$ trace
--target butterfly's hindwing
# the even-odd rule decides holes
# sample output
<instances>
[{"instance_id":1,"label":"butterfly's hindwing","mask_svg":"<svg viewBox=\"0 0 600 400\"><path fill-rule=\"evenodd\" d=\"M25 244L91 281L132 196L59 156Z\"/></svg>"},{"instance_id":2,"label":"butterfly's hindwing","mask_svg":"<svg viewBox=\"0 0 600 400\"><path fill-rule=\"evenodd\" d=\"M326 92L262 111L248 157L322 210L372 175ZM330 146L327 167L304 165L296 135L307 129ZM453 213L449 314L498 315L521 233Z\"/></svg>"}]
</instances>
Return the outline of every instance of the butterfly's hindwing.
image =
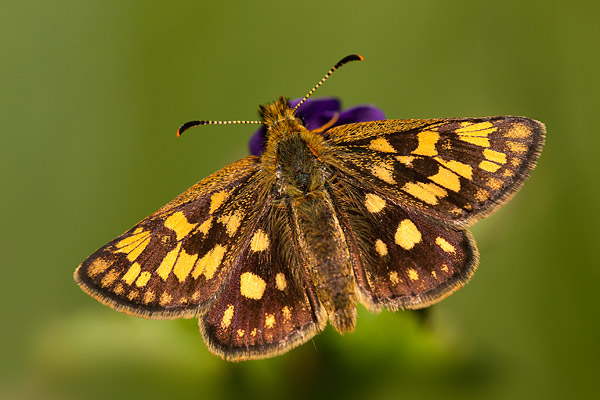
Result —
<instances>
[{"instance_id":1,"label":"butterfly's hindwing","mask_svg":"<svg viewBox=\"0 0 600 400\"><path fill-rule=\"evenodd\" d=\"M339 182L334 186L333 195L336 201L336 206L343 224L350 249L354 249L353 265L362 302L369 309L378 310L385 306L390 309L407 308L413 309L425 307L439 301L467 282L473 274L478 262L478 253L474 240L468 231L457 228L447 228L428 217L407 209L393 199Z\"/></svg>"},{"instance_id":2,"label":"butterfly's hindwing","mask_svg":"<svg viewBox=\"0 0 600 400\"><path fill-rule=\"evenodd\" d=\"M348 125L331 129L327 134L338 158L337 166L362 184L396 199L406 206L438 219L441 223L460 226L467 225L492 212L518 190L534 165L543 145L545 128L540 122L520 117L489 117L483 118L425 120L392 120L369 122Z\"/></svg>"},{"instance_id":3,"label":"butterfly's hindwing","mask_svg":"<svg viewBox=\"0 0 600 400\"><path fill-rule=\"evenodd\" d=\"M233 263L230 275L209 311L199 319L200 327L206 342L213 352L229 360L260 358L280 354L310 339L314 334L323 329L327 318L310 282L300 252L295 246L295 241L288 218L282 209L268 207L265 213L249 233L243 249Z\"/></svg>"},{"instance_id":4,"label":"butterfly's hindwing","mask_svg":"<svg viewBox=\"0 0 600 400\"><path fill-rule=\"evenodd\" d=\"M250 189L258 165L254 156L239 161L219 171L200 182L152 215L142 221L125 233L98 250L82 263L75 273L75 278L82 288L102 302L120 311L149 318L170 318L193 317L201 312L203 304L210 300L228 272L228 264L243 235L245 227L252 218L254 205L260 192Z\"/></svg>"}]
</instances>

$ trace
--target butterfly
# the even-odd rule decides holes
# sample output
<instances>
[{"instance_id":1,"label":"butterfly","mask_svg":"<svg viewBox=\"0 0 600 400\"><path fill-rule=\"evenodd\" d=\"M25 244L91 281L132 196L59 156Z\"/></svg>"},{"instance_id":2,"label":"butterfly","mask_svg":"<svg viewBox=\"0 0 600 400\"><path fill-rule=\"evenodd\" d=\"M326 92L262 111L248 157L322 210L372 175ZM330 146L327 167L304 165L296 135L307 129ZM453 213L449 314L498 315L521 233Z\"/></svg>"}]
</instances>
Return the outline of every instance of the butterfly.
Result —
<instances>
[{"instance_id":1,"label":"butterfly","mask_svg":"<svg viewBox=\"0 0 600 400\"><path fill-rule=\"evenodd\" d=\"M155 319L198 318L200 330L211 352L227 360L237 361L277 356L309 340L329 323L341 334L355 329L357 303L372 311L423 308L438 302L469 281L479 262L477 246L467 226L490 214L514 195L529 175L544 145L545 125L525 117L502 117L387 120L346 124L326 130L307 130L295 111L337 68L363 58L353 54L339 61L293 109L284 97L260 107L261 121L192 121L181 126L177 134L197 125L228 123L257 123L266 126L267 138L263 155L246 157L210 175L120 236L98 249L78 267L73 277L85 292L112 308L136 316Z\"/></svg>"}]
</instances>

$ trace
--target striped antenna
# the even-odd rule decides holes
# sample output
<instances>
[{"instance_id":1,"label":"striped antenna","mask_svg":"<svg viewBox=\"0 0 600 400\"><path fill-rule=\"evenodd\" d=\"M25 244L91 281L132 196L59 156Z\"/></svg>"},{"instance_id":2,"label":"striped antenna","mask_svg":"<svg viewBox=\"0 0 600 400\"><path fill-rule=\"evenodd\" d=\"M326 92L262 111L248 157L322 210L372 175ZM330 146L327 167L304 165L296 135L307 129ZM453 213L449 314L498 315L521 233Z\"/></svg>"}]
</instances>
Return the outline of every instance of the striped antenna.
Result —
<instances>
[{"instance_id":1,"label":"striped antenna","mask_svg":"<svg viewBox=\"0 0 600 400\"><path fill-rule=\"evenodd\" d=\"M344 65L350 62L355 61L362 61L365 59L361 56L356 54L352 54L345 57L333 66L327 73L308 93L293 109L294 112L302 105L305 100L315 92L317 88L321 86L335 71Z\"/></svg>"},{"instance_id":2,"label":"striped antenna","mask_svg":"<svg viewBox=\"0 0 600 400\"><path fill-rule=\"evenodd\" d=\"M335 71L347 63L354 61L363 61L364 59L361 55L353 54L345 57L333 66L326 74L293 109L294 112L302 105L307 98L315 92L317 88L323 84L332 74ZM180 126L177 132L177 137L181 136L182 133L187 130L194 127L204 125L215 125L238 124L253 124L260 125L264 123L263 121L211 121L201 121L197 120L187 122Z\"/></svg>"},{"instance_id":3,"label":"striped antenna","mask_svg":"<svg viewBox=\"0 0 600 400\"><path fill-rule=\"evenodd\" d=\"M215 125L238 124L263 124L263 121L238 121L240 120L232 121L200 121L190 121L185 123L181 125L177 131L177 137L181 136L182 133L187 130L194 127L204 125Z\"/></svg>"}]
</instances>

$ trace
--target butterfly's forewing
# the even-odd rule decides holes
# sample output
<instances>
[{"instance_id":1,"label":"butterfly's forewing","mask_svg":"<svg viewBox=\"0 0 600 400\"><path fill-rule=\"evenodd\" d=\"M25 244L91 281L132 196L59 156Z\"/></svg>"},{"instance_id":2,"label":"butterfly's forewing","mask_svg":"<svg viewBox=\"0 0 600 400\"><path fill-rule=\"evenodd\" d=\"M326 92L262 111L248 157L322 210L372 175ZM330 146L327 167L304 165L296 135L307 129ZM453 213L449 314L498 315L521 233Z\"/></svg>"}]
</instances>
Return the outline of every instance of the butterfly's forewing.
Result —
<instances>
[{"instance_id":1,"label":"butterfly's forewing","mask_svg":"<svg viewBox=\"0 0 600 400\"><path fill-rule=\"evenodd\" d=\"M396 199L405 206L436 218L443 224L461 226L467 225L490 213L518 190L537 160L543 146L545 129L542 123L522 117L488 117L483 118L414 120L391 120L360 123L333 128L327 134L336 154L341 161L340 168L350 177L359 180L362 185Z\"/></svg>"},{"instance_id":2,"label":"butterfly's forewing","mask_svg":"<svg viewBox=\"0 0 600 400\"><path fill-rule=\"evenodd\" d=\"M258 157L248 157L220 170L203 180L119 237L102 247L83 262L75 272L75 279L86 292L111 307L130 314L150 318L173 318L190 317L198 315L229 273L229 265L248 225L252 223L254 205L260 192L250 189L258 168Z\"/></svg>"},{"instance_id":3,"label":"butterfly's forewing","mask_svg":"<svg viewBox=\"0 0 600 400\"><path fill-rule=\"evenodd\" d=\"M407 308L422 308L438 301L450 294L470 279L478 263L478 252L472 236L468 231L457 228L447 228L428 217L405 208L394 199L360 189L341 181L332 186L332 192L353 258L352 262L362 303L371 310L378 310L385 306L390 309Z\"/></svg>"}]
</instances>

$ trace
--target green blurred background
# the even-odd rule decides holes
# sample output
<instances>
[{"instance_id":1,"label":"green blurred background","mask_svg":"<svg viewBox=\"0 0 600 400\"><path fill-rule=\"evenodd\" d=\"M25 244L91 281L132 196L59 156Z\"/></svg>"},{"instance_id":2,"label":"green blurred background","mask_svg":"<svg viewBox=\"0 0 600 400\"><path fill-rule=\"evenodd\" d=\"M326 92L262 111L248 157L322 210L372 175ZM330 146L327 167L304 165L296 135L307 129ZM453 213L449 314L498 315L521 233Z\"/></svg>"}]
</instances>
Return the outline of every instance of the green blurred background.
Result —
<instances>
[{"instance_id":1,"label":"green blurred background","mask_svg":"<svg viewBox=\"0 0 600 400\"><path fill-rule=\"evenodd\" d=\"M600 134L593 119L599 108L599 2L506 0L502 1L300 1L216 2L64 1L4 1L0 7L0 81L2 252L0 391L1 399L200 398L489 398L589 398L597 395L600 367L598 301L600 271L597 252ZM548 133L545 150L532 177L512 202L473 228L481 251L481 266L470 284L422 316L409 312L371 314L360 308L356 332L341 337L330 328L303 346L275 359L229 364L209 354L193 320L148 321L117 313L84 294L71 279L74 268L92 252L213 171L246 155L251 126L204 127L176 140L175 129L189 119L255 119L257 106L278 96L302 97L340 57L357 52L367 59L342 69L320 89L316 96L339 96L346 106L362 103L377 104L391 118L523 115L546 122Z\"/></svg>"}]
</instances>

